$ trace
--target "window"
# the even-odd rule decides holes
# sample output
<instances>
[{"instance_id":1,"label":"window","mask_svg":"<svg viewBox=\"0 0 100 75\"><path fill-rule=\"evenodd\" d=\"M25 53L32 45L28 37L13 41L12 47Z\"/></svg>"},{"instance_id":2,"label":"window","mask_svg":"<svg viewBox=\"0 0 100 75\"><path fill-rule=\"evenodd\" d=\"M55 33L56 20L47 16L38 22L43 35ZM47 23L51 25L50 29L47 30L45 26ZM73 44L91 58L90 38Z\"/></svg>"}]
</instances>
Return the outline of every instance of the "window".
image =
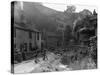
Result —
<instances>
[{"instance_id":1,"label":"window","mask_svg":"<svg viewBox=\"0 0 100 75\"><path fill-rule=\"evenodd\" d=\"M29 38L32 39L32 32L29 32Z\"/></svg>"},{"instance_id":2,"label":"window","mask_svg":"<svg viewBox=\"0 0 100 75\"><path fill-rule=\"evenodd\" d=\"M29 50L32 51L32 43L29 43Z\"/></svg>"},{"instance_id":3,"label":"window","mask_svg":"<svg viewBox=\"0 0 100 75\"><path fill-rule=\"evenodd\" d=\"M37 40L39 40L39 33L37 33Z\"/></svg>"}]
</instances>

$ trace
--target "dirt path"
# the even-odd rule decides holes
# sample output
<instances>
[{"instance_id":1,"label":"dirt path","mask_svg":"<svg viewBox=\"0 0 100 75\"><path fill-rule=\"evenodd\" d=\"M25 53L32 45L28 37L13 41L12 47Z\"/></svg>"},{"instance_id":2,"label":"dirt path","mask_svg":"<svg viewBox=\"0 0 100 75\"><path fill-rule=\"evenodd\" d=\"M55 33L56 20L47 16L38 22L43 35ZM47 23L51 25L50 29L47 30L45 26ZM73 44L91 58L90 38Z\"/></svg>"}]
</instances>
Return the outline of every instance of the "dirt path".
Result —
<instances>
[{"instance_id":1,"label":"dirt path","mask_svg":"<svg viewBox=\"0 0 100 75\"><path fill-rule=\"evenodd\" d=\"M68 65L63 65L60 63L60 59L61 58L57 57L58 56L52 53L48 53L50 54L47 54L47 57L48 59L44 61L44 60L41 59L43 58L39 58L38 57L39 61L37 64L33 61L36 61L34 60L25 61L19 64L15 65L14 70L15 73L30 73L43 72L57 71L72 70L66 66Z\"/></svg>"},{"instance_id":2,"label":"dirt path","mask_svg":"<svg viewBox=\"0 0 100 75\"><path fill-rule=\"evenodd\" d=\"M28 73L35 69L35 68L39 66L39 64L35 64L33 59L32 61L31 59L31 61L24 63L19 64L14 67L14 73Z\"/></svg>"}]
</instances>

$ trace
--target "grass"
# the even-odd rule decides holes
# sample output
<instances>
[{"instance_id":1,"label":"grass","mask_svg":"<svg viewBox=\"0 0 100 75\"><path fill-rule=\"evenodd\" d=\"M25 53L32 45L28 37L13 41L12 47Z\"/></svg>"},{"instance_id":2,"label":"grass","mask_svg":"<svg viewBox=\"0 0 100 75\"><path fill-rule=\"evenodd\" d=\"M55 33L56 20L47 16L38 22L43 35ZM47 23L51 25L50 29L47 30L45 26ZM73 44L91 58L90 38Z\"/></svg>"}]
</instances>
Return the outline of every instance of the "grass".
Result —
<instances>
[{"instance_id":1,"label":"grass","mask_svg":"<svg viewBox=\"0 0 100 75\"><path fill-rule=\"evenodd\" d=\"M71 67L73 71L74 70L79 70L92 69L96 69L96 65L92 59L88 57L83 58L82 60L74 61L74 62L69 64L69 67Z\"/></svg>"}]
</instances>

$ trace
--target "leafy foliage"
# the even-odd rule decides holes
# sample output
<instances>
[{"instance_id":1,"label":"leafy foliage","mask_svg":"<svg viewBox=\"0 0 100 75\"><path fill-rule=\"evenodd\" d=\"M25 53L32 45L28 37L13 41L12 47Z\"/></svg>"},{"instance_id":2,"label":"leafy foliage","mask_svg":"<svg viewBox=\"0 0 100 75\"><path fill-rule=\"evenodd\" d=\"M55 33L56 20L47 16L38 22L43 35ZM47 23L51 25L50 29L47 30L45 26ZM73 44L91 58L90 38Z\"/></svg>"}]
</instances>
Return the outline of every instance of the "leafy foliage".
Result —
<instances>
[{"instance_id":1,"label":"leafy foliage","mask_svg":"<svg viewBox=\"0 0 100 75\"><path fill-rule=\"evenodd\" d=\"M66 12L69 13L74 13L76 9L77 8L73 5L71 6L67 6L67 8Z\"/></svg>"}]
</instances>

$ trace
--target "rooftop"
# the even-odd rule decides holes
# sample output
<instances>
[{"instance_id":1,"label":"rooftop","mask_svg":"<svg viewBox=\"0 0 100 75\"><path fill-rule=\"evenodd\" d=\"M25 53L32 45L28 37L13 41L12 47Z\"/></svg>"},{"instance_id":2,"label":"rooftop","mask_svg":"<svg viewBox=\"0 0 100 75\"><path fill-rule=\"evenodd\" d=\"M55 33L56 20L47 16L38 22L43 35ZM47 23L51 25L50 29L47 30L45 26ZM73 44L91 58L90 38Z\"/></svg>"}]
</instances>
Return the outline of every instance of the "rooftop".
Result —
<instances>
[{"instance_id":1,"label":"rooftop","mask_svg":"<svg viewBox=\"0 0 100 75\"><path fill-rule=\"evenodd\" d=\"M15 23L14 26L15 28L20 29L26 31L36 32L40 32L40 31L32 27L26 26L24 26L20 24Z\"/></svg>"}]
</instances>

